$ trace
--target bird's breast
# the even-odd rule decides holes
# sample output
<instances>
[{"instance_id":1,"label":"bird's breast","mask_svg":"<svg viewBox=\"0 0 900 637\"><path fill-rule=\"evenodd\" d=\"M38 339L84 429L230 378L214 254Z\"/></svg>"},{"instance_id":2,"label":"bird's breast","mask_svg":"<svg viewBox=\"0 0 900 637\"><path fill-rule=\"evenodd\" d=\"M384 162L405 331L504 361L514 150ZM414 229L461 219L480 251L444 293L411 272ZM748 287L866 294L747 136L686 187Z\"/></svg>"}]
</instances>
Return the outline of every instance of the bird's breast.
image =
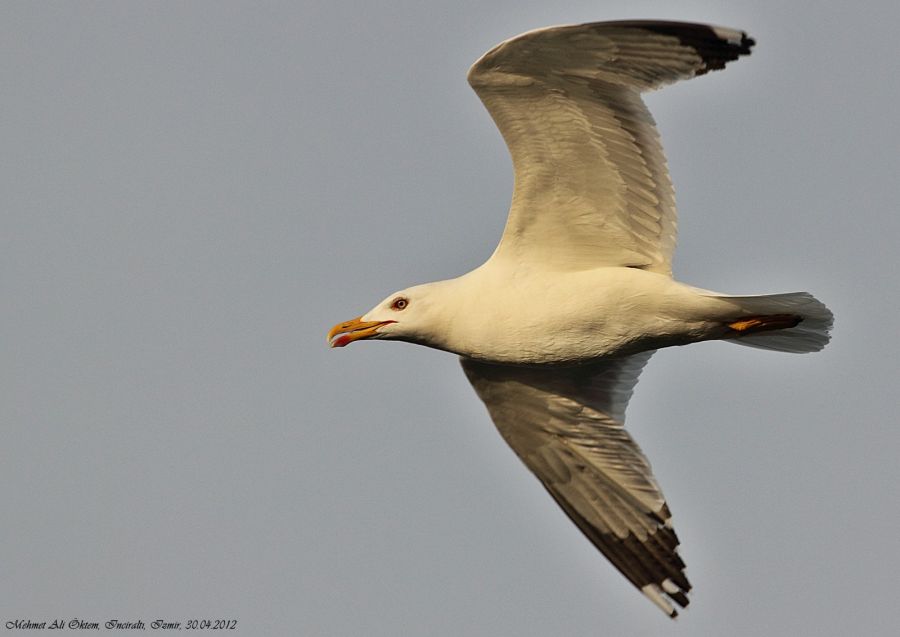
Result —
<instances>
[{"instance_id":1,"label":"bird's breast","mask_svg":"<svg viewBox=\"0 0 900 637\"><path fill-rule=\"evenodd\" d=\"M660 308L666 297L666 288L673 283L668 277L629 268L603 268L595 271L504 278L472 287L479 292L467 302L458 316L448 349L474 359L505 364L544 365L579 364L602 358L654 348L652 336L672 329Z\"/></svg>"}]
</instances>

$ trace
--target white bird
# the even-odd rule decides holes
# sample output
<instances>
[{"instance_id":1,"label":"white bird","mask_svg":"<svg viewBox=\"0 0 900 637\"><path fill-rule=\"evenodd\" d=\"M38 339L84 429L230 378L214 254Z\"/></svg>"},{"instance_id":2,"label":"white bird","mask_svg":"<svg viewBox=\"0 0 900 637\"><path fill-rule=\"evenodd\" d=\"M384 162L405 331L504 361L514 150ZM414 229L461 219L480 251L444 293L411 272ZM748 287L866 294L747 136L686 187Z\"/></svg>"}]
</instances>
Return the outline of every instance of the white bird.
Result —
<instances>
[{"instance_id":1,"label":"white bird","mask_svg":"<svg viewBox=\"0 0 900 637\"><path fill-rule=\"evenodd\" d=\"M515 184L507 223L498 247L486 263L459 278L420 285L396 292L361 317L334 326L327 337L335 348L363 338L409 341L458 354L466 374L503 437L575 524L627 579L672 618L687 604L690 589L667 504L643 453L624 428L624 411L643 366L657 348L715 339L784 352L813 352L825 346L832 323L831 312L808 293L732 297L674 282L670 271L676 235L674 194L654 122L639 93L706 73L749 53L754 41L741 31L697 24L651 21L622 21L544 28L519 35L492 48L473 65L467 77L503 135L514 163Z\"/></svg>"}]
</instances>

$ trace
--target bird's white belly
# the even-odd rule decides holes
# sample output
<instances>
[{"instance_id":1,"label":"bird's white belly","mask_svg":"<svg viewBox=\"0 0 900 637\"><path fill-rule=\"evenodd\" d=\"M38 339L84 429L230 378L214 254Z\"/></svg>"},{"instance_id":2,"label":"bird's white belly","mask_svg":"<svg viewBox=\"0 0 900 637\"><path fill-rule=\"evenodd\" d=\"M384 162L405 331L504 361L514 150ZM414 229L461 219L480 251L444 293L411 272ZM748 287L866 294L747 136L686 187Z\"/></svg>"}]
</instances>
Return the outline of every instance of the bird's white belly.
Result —
<instances>
[{"instance_id":1,"label":"bird's white belly","mask_svg":"<svg viewBox=\"0 0 900 637\"><path fill-rule=\"evenodd\" d=\"M478 297L459 318L460 325L447 349L471 358L507 364L579 364L600 358L623 355L711 338L723 309L717 300L662 275L631 268L601 268L596 270L544 276L540 274L481 282Z\"/></svg>"}]
</instances>

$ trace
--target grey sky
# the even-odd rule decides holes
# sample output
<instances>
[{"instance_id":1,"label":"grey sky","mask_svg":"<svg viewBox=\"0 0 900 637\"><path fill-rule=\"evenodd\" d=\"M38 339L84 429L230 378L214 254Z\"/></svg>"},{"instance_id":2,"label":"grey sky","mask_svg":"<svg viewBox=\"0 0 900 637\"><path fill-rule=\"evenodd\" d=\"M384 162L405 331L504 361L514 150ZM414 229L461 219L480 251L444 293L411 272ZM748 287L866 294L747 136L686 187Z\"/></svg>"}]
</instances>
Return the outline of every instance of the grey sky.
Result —
<instances>
[{"instance_id":1,"label":"grey sky","mask_svg":"<svg viewBox=\"0 0 900 637\"><path fill-rule=\"evenodd\" d=\"M0 507L4 511L0 561L0 619L236 618L241 635L881 635L893 635L900 618L894 592L900 567L897 414L900 202L896 2L561 2L461 0L452 2L184 3L3 3L0 8L2 110L0 380ZM682 281L732 294L810 290L837 315L833 343L819 355L791 356L714 343L662 351L647 366L629 410L628 426L649 457L671 505L694 590L690 608L671 624L590 546L502 442L452 356L403 344L365 343L330 352L323 338L330 325L361 313L396 288L461 274L489 256L503 227L512 173L501 138L464 78L468 66L489 47L524 30L554 24L633 17L695 20L746 29L759 42L753 54L727 69L649 96L671 164L681 216L675 272Z\"/></svg>"}]
</instances>

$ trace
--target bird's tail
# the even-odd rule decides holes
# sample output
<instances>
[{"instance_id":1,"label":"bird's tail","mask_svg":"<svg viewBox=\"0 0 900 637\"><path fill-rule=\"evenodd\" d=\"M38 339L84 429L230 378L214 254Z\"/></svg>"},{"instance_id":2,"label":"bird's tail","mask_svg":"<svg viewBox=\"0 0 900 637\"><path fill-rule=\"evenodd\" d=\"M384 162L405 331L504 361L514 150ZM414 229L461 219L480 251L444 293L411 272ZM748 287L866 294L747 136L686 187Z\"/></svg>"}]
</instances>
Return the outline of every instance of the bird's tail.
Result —
<instances>
[{"instance_id":1,"label":"bird's tail","mask_svg":"<svg viewBox=\"0 0 900 637\"><path fill-rule=\"evenodd\" d=\"M715 295L720 299L737 305L743 315L728 324L728 333L722 338L732 343L769 350L796 353L807 353L821 350L829 342L833 319L831 311L822 303L806 291L771 295L743 296L733 296Z\"/></svg>"}]
</instances>

